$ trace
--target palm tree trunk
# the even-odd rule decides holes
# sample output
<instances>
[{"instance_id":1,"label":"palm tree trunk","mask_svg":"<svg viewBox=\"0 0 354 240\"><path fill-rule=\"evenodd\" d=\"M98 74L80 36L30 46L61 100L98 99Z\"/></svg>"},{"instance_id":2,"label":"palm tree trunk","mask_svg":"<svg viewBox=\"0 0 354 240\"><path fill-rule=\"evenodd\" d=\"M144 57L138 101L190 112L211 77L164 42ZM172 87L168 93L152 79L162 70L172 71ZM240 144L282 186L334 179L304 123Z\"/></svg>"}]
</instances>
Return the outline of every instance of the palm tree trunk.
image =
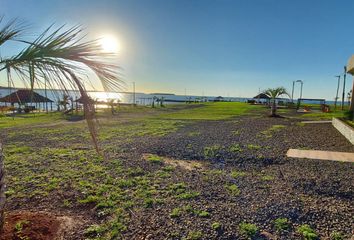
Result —
<instances>
[{"instance_id":1,"label":"palm tree trunk","mask_svg":"<svg viewBox=\"0 0 354 240\"><path fill-rule=\"evenodd\" d=\"M0 235L2 231L4 223L4 217L5 199L5 192L4 171L4 157L2 153L2 146L0 142Z\"/></svg>"},{"instance_id":2,"label":"palm tree trunk","mask_svg":"<svg viewBox=\"0 0 354 240\"><path fill-rule=\"evenodd\" d=\"M276 116L276 101L274 98L272 103L271 110L271 115L272 117Z\"/></svg>"}]
</instances>

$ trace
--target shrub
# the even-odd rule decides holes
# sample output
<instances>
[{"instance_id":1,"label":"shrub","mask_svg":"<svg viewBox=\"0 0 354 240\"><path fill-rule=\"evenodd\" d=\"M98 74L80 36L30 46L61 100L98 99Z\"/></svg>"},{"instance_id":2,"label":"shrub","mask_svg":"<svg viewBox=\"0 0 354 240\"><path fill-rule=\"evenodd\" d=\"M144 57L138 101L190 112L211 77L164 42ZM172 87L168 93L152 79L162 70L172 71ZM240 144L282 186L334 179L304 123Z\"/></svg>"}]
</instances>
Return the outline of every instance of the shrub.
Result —
<instances>
[{"instance_id":1,"label":"shrub","mask_svg":"<svg viewBox=\"0 0 354 240\"><path fill-rule=\"evenodd\" d=\"M220 229L221 228L221 224L218 222L214 222L214 224L213 222L211 226L212 228L212 229L216 231Z\"/></svg>"},{"instance_id":2,"label":"shrub","mask_svg":"<svg viewBox=\"0 0 354 240\"><path fill-rule=\"evenodd\" d=\"M246 174L246 172L234 170L231 172L231 177L235 178L245 176Z\"/></svg>"},{"instance_id":3,"label":"shrub","mask_svg":"<svg viewBox=\"0 0 354 240\"><path fill-rule=\"evenodd\" d=\"M233 184L229 185L226 185L225 187L228 192L232 195L234 196L238 196L240 193L240 191L237 185Z\"/></svg>"},{"instance_id":4,"label":"shrub","mask_svg":"<svg viewBox=\"0 0 354 240\"><path fill-rule=\"evenodd\" d=\"M281 231L286 230L289 228L289 222L287 218L278 218L274 221L274 225L277 231Z\"/></svg>"},{"instance_id":5,"label":"shrub","mask_svg":"<svg viewBox=\"0 0 354 240\"><path fill-rule=\"evenodd\" d=\"M242 235L244 235L250 238L254 237L257 233L258 231L258 227L254 224L242 222L242 223L239 224L239 229Z\"/></svg>"},{"instance_id":6,"label":"shrub","mask_svg":"<svg viewBox=\"0 0 354 240\"><path fill-rule=\"evenodd\" d=\"M331 240L344 240L344 236L339 232L332 232L330 236L331 238Z\"/></svg>"},{"instance_id":7,"label":"shrub","mask_svg":"<svg viewBox=\"0 0 354 240\"><path fill-rule=\"evenodd\" d=\"M309 225L305 224L303 225L302 225L297 228L297 232L301 234L302 235L304 239L309 240L314 240L318 239L318 235L316 234L315 230L312 229Z\"/></svg>"},{"instance_id":8,"label":"shrub","mask_svg":"<svg viewBox=\"0 0 354 240\"><path fill-rule=\"evenodd\" d=\"M180 208L174 208L170 214L171 219L172 218L176 218L180 216L182 212L182 209Z\"/></svg>"}]
</instances>

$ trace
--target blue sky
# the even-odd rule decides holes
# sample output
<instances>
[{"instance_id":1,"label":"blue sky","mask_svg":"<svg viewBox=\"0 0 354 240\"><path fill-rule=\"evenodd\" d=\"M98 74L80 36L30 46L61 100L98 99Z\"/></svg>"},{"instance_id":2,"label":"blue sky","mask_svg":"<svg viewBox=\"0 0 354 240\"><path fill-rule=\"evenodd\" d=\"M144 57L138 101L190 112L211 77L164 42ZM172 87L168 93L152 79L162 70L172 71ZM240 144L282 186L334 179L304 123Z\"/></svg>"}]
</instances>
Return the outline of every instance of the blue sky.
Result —
<instances>
[{"instance_id":1,"label":"blue sky","mask_svg":"<svg viewBox=\"0 0 354 240\"><path fill-rule=\"evenodd\" d=\"M336 0L221 0L217 1L199 0L128 0L124 1L112 0L73 0L69 1L15 0L0 0L0 13L8 19L16 17L30 24L33 37L52 23L74 25L79 23L85 26L90 38L97 38L104 34L113 34L121 41L122 48L117 61L123 67L127 90L131 89L132 81L136 82L137 90L143 92L169 92L183 95L187 89L187 94L200 95L213 95L249 97L256 95L258 91L270 87L285 86L290 92L293 80L302 79L304 83L304 97L333 99L336 91L336 75L343 73L343 67L354 52L354 31L351 24L354 12L354 0ZM352 85L352 77L347 76L347 92ZM299 85L294 94L299 95Z\"/></svg>"}]
</instances>

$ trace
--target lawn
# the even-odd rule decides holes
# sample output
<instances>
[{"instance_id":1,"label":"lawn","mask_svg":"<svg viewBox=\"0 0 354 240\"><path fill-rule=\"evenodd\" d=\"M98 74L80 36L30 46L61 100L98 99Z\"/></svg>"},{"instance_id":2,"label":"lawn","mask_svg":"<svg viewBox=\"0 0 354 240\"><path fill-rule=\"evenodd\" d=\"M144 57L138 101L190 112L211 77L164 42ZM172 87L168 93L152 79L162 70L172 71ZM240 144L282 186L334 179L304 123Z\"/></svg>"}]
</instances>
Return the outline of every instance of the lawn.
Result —
<instances>
[{"instance_id":1,"label":"lawn","mask_svg":"<svg viewBox=\"0 0 354 240\"><path fill-rule=\"evenodd\" d=\"M249 111L254 110L261 109L263 106L251 105L246 103L234 102L219 102L215 103L206 103L202 104L202 107L191 108L182 110L176 112L163 114L158 117L168 119L194 120L219 120L231 118L237 116L243 115L249 113Z\"/></svg>"}]
</instances>

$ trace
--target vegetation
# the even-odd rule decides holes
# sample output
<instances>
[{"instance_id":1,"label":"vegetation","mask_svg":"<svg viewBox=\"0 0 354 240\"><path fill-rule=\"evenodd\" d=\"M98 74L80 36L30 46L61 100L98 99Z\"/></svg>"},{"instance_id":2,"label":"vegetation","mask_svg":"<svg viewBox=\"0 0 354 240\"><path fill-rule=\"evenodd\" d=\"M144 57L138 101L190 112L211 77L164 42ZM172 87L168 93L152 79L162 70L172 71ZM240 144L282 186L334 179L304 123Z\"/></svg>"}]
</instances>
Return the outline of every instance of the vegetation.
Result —
<instances>
[{"instance_id":1,"label":"vegetation","mask_svg":"<svg viewBox=\"0 0 354 240\"><path fill-rule=\"evenodd\" d=\"M229 184L225 186L226 190L232 195L234 196L238 196L239 195L241 191L240 190L236 184Z\"/></svg>"},{"instance_id":2,"label":"vegetation","mask_svg":"<svg viewBox=\"0 0 354 240\"><path fill-rule=\"evenodd\" d=\"M281 95L285 95L289 96L289 95L286 90L286 89L282 87L277 87L279 88L270 88L264 91L263 93L267 95L267 96L271 98L272 102L271 109L271 115L269 116L276 117L277 115L276 113L277 109L276 102L276 98L280 97Z\"/></svg>"},{"instance_id":3,"label":"vegetation","mask_svg":"<svg viewBox=\"0 0 354 240\"><path fill-rule=\"evenodd\" d=\"M275 229L280 232L286 230L290 227L289 220L286 218L277 218L274 222Z\"/></svg>"},{"instance_id":4,"label":"vegetation","mask_svg":"<svg viewBox=\"0 0 354 240\"><path fill-rule=\"evenodd\" d=\"M260 108L260 106L251 105L246 103L234 102L218 102L214 103L205 103L201 104L195 108L191 108L172 113L167 113L159 116L166 119L189 120L219 120L226 119L237 116L247 114L249 111Z\"/></svg>"},{"instance_id":5,"label":"vegetation","mask_svg":"<svg viewBox=\"0 0 354 240\"><path fill-rule=\"evenodd\" d=\"M214 222L214 224L213 222L211 226L213 230L217 231L221 229L221 224L218 222Z\"/></svg>"},{"instance_id":6,"label":"vegetation","mask_svg":"<svg viewBox=\"0 0 354 240\"><path fill-rule=\"evenodd\" d=\"M242 235L246 236L246 237L250 238L254 237L257 233L258 231L258 227L254 224L243 222L239 224L239 229Z\"/></svg>"},{"instance_id":7,"label":"vegetation","mask_svg":"<svg viewBox=\"0 0 354 240\"><path fill-rule=\"evenodd\" d=\"M11 21L0 28L0 47L11 41L20 42L27 45L21 52L9 57L0 57L0 71L7 70L8 84L10 86L14 84L11 77L15 72L25 84L33 89L35 85L40 86L44 81L50 88L57 87L67 90L69 86L79 91L84 103L85 116L92 139L97 151L99 151L97 137L97 132L94 120L94 108L86 92L82 78L89 71L93 72L101 81L106 91L120 89L120 83L115 70L118 67L111 63L105 62L112 54L102 52L100 46L97 41L81 42L82 37L79 37L83 30L78 26L65 30L63 26L52 31L51 26L41 34L32 42L21 40L21 35L24 29L14 21ZM4 204L5 199L3 196L4 187L3 177L3 159L0 157L0 232L2 231ZM0 18L0 25L3 19L4 18Z\"/></svg>"},{"instance_id":8,"label":"vegetation","mask_svg":"<svg viewBox=\"0 0 354 240\"><path fill-rule=\"evenodd\" d=\"M302 225L297 228L297 232L301 234L305 240L314 240L318 239L318 235L316 234L315 230L312 229L309 225L305 224L303 225Z\"/></svg>"}]
</instances>

